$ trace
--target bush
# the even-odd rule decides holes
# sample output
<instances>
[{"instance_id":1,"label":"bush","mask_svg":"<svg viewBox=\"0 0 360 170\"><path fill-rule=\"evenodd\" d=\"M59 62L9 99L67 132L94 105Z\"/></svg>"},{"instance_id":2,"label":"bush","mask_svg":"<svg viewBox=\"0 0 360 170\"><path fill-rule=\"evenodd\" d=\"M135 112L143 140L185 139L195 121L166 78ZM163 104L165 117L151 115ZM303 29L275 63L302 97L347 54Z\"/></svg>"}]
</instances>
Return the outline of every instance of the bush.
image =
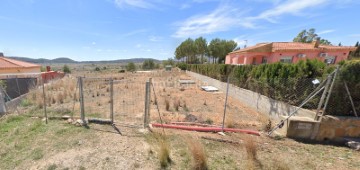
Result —
<instances>
[{"instance_id":1,"label":"bush","mask_svg":"<svg viewBox=\"0 0 360 170\"><path fill-rule=\"evenodd\" d=\"M71 73L71 72L70 68L66 65L64 65L63 68L63 72L66 73Z\"/></svg>"},{"instance_id":2,"label":"bush","mask_svg":"<svg viewBox=\"0 0 360 170\"><path fill-rule=\"evenodd\" d=\"M97 67L96 66L95 71L100 71L100 69L101 68Z\"/></svg>"},{"instance_id":3,"label":"bush","mask_svg":"<svg viewBox=\"0 0 360 170\"><path fill-rule=\"evenodd\" d=\"M136 67L134 63L133 62L129 62L126 67L126 70L132 72L136 71Z\"/></svg>"},{"instance_id":4,"label":"bush","mask_svg":"<svg viewBox=\"0 0 360 170\"><path fill-rule=\"evenodd\" d=\"M179 63L178 62L177 67L182 70L186 70L187 68L187 64L185 63Z\"/></svg>"},{"instance_id":5,"label":"bush","mask_svg":"<svg viewBox=\"0 0 360 170\"><path fill-rule=\"evenodd\" d=\"M151 70L155 68L156 67L155 63L152 59L148 59L143 62L142 67L144 70Z\"/></svg>"}]
</instances>

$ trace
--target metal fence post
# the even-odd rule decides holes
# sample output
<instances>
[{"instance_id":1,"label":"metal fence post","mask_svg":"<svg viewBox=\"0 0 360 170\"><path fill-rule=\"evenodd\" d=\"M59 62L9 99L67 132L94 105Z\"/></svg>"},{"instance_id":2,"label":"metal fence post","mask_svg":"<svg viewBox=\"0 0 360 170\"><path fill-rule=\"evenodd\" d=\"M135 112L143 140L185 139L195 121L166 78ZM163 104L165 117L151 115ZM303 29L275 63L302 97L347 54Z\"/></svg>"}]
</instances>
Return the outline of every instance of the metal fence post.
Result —
<instances>
[{"instance_id":1,"label":"metal fence post","mask_svg":"<svg viewBox=\"0 0 360 170\"><path fill-rule=\"evenodd\" d=\"M110 82L110 117L112 125L114 123L113 110L113 99L114 101L113 92L113 80L111 77Z\"/></svg>"},{"instance_id":2,"label":"metal fence post","mask_svg":"<svg viewBox=\"0 0 360 170\"><path fill-rule=\"evenodd\" d=\"M46 125L48 123L48 119L46 105L46 97L45 90L44 81L42 78L42 84L43 94L43 98L44 110Z\"/></svg>"},{"instance_id":3,"label":"metal fence post","mask_svg":"<svg viewBox=\"0 0 360 170\"><path fill-rule=\"evenodd\" d=\"M226 110L227 106L226 108L228 96L229 86L229 76L227 79L227 84L226 95L224 107L224 112L222 126L222 132L224 132L224 127L226 112Z\"/></svg>"},{"instance_id":4,"label":"metal fence post","mask_svg":"<svg viewBox=\"0 0 360 170\"><path fill-rule=\"evenodd\" d=\"M84 125L86 123L85 120L85 115L84 104L83 89L83 79L82 77L78 77L79 81L79 93L80 101L81 115L81 119Z\"/></svg>"},{"instance_id":5,"label":"metal fence post","mask_svg":"<svg viewBox=\"0 0 360 170\"><path fill-rule=\"evenodd\" d=\"M144 107L145 105L144 120L144 128L147 128L148 126L148 121L149 105L149 100L150 86L150 82L148 81L146 82L145 91L145 103Z\"/></svg>"}]
</instances>

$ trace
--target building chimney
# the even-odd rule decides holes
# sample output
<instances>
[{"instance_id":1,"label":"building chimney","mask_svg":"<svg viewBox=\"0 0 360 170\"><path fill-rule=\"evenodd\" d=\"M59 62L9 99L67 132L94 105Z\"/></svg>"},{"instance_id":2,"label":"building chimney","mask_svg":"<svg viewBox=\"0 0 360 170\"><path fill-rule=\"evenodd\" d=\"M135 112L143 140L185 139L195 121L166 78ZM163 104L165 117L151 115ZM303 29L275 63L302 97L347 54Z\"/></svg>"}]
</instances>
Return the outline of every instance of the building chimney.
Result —
<instances>
[{"instance_id":1,"label":"building chimney","mask_svg":"<svg viewBox=\"0 0 360 170\"><path fill-rule=\"evenodd\" d=\"M319 38L315 38L317 39L313 40L312 44L314 48L318 48L320 43L320 39Z\"/></svg>"}]
</instances>

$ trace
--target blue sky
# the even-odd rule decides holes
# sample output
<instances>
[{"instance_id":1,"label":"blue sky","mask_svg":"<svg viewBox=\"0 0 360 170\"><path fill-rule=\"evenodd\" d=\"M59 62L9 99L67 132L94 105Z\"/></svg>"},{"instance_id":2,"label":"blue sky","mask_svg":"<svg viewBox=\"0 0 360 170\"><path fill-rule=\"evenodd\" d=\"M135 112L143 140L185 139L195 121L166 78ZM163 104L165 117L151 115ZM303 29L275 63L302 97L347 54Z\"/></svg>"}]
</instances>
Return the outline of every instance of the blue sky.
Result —
<instances>
[{"instance_id":1,"label":"blue sky","mask_svg":"<svg viewBox=\"0 0 360 170\"><path fill-rule=\"evenodd\" d=\"M0 0L1 7L0 14L0 51L9 56L21 56L35 58L50 58L67 57L80 61L107 60L144 57L148 58L165 59L173 57L175 48L187 37L196 38L203 35L209 42L212 38L232 39L236 41L242 48L246 42L248 46L261 42L291 41L302 29L315 28L322 38L327 39L336 45L340 42L344 45L354 45L360 38L360 22L357 21L360 4L359 0Z\"/></svg>"}]
</instances>

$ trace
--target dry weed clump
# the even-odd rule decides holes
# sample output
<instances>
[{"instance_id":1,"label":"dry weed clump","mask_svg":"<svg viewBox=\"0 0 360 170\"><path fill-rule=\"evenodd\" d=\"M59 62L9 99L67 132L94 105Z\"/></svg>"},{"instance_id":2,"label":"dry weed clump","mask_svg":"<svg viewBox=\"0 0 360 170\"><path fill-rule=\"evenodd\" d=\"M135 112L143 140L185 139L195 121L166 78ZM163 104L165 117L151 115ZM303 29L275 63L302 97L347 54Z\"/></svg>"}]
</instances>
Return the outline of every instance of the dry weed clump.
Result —
<instances>
[{"instance_id":1,"label":"dry weed clump","mask_svg":"<svg viewBox=\"0 0 360 170\"><path fill-rule=\"evenodd\" d=\"M257 159L257 147L255 142L251 136L245 136L244 139L244 144L248 157L248 159Z\"/></svg>"},{"instance_id":2,"label":"dry weed clump","mask_svg":"<svg viewBox=\"0 0 360 170\"><path fill-rule=\"evenodd\" d=\"M236 127L236 123L231 119L229 120L227 120L226 123L226 127L229 128L235 128Z\"/></svg>"},{"instance_id":3,"label":"dry weed clump","mask_svg":"<svg viewBox=\"0 0 360 170\"><path fill-rule=\"evenodd\" d=\"M207 170L208 168L207 160L207 156L204 148L201 143L198 139L189 138L185 139L187 140L188 147L191 153L193 162L193 169L198 170Z\"/></svg>"},{"instance_id":4,"label":"dry weed clump","mask_svg":"<svg viewBox=\"0 0 360 170\"><path fill-rule=\"evenodd\" d=\"M179 99L175 99L173 105L174 105L174 109L177 111L179 111L180 101Z\"/></svg>"},{"instance_id":5,"label":"dry weed clump","mask_svg":"<svg viewBox=\"0 0 360 170\"><path fill-rule=\"evenodd\" d=\"M44 106L44 102L42 98L43 97L37 97L36 102L36 106L40 109L42 109Z\"/></svg>"},{"instance_id":6,"label":"dry weed clump","mask_svg":"<svg viewBox=\"0 0 360 170\"><path fill-rule=\"evenodd\" d=\"M64 102L64 96L62 92L59 92L57 95L57 101L59 104L63 104Z\"/></svg>"},{"instance_id":7,"label":"dry weed clump","mask_svg":"<svg viewBox=\"0 0 360 170\"><path fill-rule=\"evenodd\" d=\"M166 110L169 111L170 109L170 103L168 99L169 98L165 98L165 102Z\"/></svg>"},{"instance_id":8,"label":"dry weed clump","mask_svg":"<svg viewBox=\"0 0 360 170\"><path fill-rule=\"evenodd\" d=\"M158 157L160 162L160 166L163 168L167 168L172 162L171 158L170 157L170 145L169 145L167 137L165 135L158 133L153 133L154 136L157 141L158 147Z\"/></svg>"}]
</instances>

